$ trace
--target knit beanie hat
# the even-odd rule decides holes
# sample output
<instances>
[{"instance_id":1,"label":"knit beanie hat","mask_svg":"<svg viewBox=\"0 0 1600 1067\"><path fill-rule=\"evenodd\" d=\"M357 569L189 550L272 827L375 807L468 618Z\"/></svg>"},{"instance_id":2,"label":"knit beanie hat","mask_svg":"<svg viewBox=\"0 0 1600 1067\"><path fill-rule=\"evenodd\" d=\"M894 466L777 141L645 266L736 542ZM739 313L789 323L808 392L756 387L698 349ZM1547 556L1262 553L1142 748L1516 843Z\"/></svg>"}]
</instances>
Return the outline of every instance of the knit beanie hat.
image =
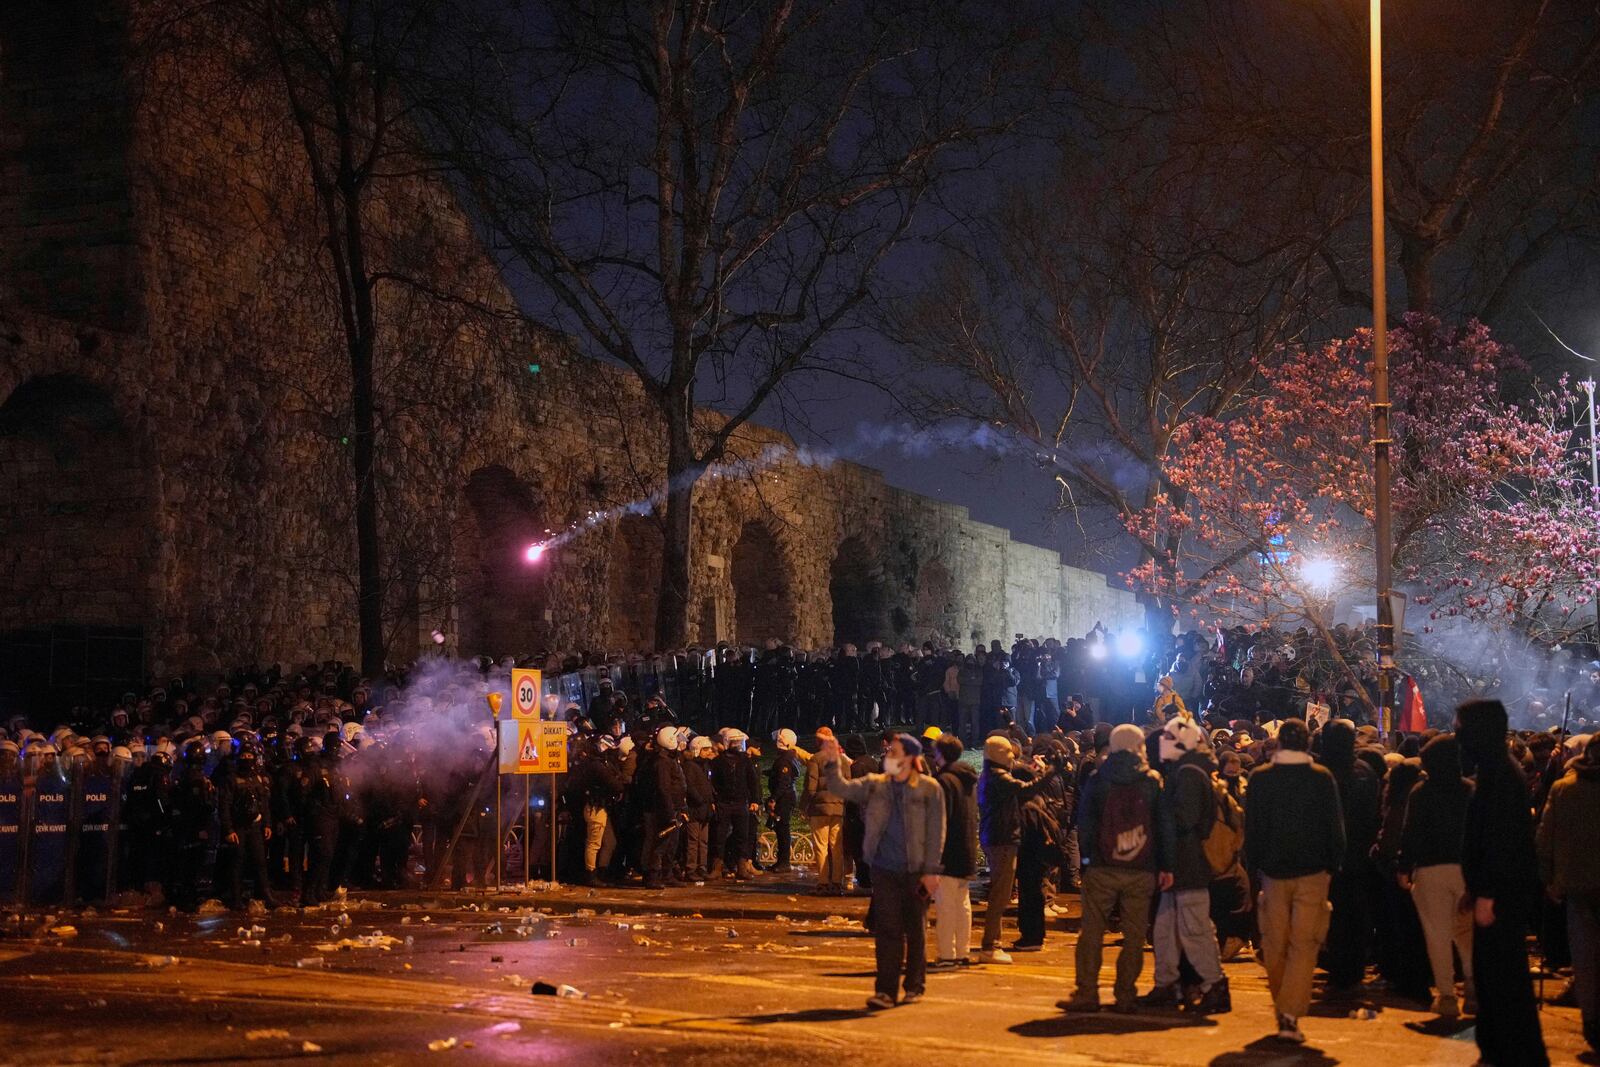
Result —
<instances>
[{"instance_id":1,"label":"knit beanie hat","mask_svg":"<svg viewBox=\"0 0 1600 1067\"><path fill-rule=\"evenodd\" d=\"M984 745L984 758L1003 767L1009 767L1013 760L1013 752L1009 739L1002 735L994 735L987 738Z\"/></svg>"},{"instance_id":2,"label":"knit beanie hat","mask_svg":"<svg viewBox=\"0 0 1600 1067\"><path fill-rule=\"evenodd\" d=\"M1125 723L1117 726L1111 730L1109 742L1111 752L1129 752L1142 753L1145 747L1146 738L1144 732L1137 726Z\"/></svg>"}]
</instances>

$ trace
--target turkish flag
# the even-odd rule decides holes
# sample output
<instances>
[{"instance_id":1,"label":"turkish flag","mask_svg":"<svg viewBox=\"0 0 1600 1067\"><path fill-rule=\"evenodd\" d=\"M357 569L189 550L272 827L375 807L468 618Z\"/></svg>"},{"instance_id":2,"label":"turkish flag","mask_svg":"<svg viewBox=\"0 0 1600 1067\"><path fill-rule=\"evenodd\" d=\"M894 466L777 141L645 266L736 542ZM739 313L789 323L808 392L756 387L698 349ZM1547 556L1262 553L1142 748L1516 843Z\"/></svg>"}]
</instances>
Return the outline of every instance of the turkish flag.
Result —
<instances>
[{"instance_id":1,"label":"turkish flag","mask_svg":"<svg viewBox=\"0 0 1600 1067\"><path fill-rule=\"evenodd\" d=\"M1419 733L1425 731L1428 727L1422 694L1414 678L1408 674L1403 675L1398 728L1402 733Z\"/></svg>"}]
</instances>

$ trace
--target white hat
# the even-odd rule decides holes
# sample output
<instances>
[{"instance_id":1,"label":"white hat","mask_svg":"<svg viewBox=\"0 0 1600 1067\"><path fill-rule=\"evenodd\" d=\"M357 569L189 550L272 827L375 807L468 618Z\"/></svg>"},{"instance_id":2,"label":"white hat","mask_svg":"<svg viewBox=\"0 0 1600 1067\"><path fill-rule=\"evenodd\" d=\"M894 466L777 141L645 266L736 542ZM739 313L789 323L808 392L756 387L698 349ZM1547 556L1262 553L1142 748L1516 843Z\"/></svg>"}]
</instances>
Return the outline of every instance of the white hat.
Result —
<instances>
[{"instance_id":1,"label":"white hat","mask_svg":"<svg viewBox=\"0 0 1600 1067\"><path fill-rule=\"evenodd\" d=\"M1193 719L1180 715L1174 717L1165 724L1160 735L1159 746L1160 757L1164 763L1175 761L1191 752L1207 746L1206 736Z\"/></svg>"},{"instance_id":2,"label":"white hat","mask_svg":"<svg viewBox=\"0 0 1600 1067\"><path fill-rule=\"evenodd\" d=\"M667 751L676 751L679 746L679 737L676 729L672 727L662 727L657 731L656 740L658 748Z\"/></svg>"},{"instance_id":3,"label":"white hat","mask_svg":"<svg viewBox=\"0 0 1600 1067\"><path fill-rule=\"evenodd\" d=\"M624 736L618 744L619 751L625 756L631 753L636 746L631 736Z\"/></svg>"},{"instance_id":4,"label":"white hat","mask_svg":"<svg viewBox=\"0 0 1600 1067\"><path fill-rule=\"evenodd\" d=\"M790 728L781 728L773 733L773 738L778 748L782 750L792 750L797 742L797 734Z\"/></svg>"},{"instance_id":5,"label":"white hat","mask_svg":"<svg viewBox=\"0 0 1600 1067\"><path fill-rule=\"evenodd\" d=\"M698 735L690 740L688 746L688 752L692 755L696 755L700 752L710 750L714 747L713 743L709 737L702 735Z\"/></svg>"}]
</instances>

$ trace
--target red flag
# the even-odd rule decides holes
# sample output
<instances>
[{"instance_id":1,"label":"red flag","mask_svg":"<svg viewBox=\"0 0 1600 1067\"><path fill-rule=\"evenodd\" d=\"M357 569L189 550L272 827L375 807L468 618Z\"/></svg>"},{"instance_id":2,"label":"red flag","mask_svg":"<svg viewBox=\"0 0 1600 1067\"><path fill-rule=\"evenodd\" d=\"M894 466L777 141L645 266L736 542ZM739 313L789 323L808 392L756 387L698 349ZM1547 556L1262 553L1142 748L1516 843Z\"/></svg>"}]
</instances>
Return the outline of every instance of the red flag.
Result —
<instances>
[{"instance_id":1,"label":"red flag","mask_svg":"<svg viewBox=\"0 0 1600 1067\"><path fill-rule=\"evenodd\" d=\"M1414 678L1407 673L1403 678L1401 703L1398 728L1402 733L1419 733L1428 729L1424 704L1421 692Z\"/></svg>"}]
</instances>

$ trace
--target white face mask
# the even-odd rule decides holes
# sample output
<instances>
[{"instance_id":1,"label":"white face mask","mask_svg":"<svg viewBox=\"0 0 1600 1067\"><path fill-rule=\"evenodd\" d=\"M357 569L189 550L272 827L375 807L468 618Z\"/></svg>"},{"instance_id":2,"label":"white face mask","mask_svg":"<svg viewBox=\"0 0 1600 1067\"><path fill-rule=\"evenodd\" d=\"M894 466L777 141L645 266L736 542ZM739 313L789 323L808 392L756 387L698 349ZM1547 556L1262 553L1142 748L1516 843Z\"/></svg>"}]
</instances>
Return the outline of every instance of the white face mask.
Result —
<instances>
[{"instance_id":1,"label":"white face mask","mask_svg":"<svg viewBox=\"0 0 1600 1067\"><path fill-rule=\"evenodd\" d=\"M897 757L887 756L883 760L883 769L884 773L892 777L897 777L904 769L904 765L903 760Z\"/></svg>"}]
</instances>

